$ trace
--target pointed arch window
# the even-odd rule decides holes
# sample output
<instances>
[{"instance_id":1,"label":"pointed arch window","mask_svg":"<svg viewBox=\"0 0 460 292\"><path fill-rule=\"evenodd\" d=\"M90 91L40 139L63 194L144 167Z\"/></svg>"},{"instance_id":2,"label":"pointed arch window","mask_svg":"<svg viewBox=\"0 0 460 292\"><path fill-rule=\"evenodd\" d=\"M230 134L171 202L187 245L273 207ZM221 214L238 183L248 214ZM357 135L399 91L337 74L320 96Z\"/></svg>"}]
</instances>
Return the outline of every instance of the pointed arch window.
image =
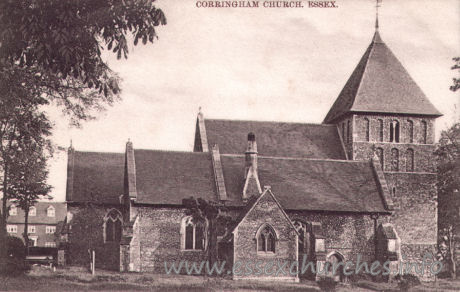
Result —
<instances>
[{"instance_id":1,"label":"pointed arch window","mask_svg":"<svg viewBox=\"0 0 460 292\"><path fill-rule=\"evenodd\" d=\"M406 152L406 171L409 172L413 172L414 170L414 150L409 148Z\"/></svg>"},{"instance_id":2,"label":"pointed arch window","mask_svg":"<svg viewBox=\"0 0 460 292\"><path fill-rule=\"evenodd\" d=\"M379 119L378 122L379 139L378 141L381 142L383 142L384 133L383 130L383 120L381 119Z\"/></svg>"},{"instance_id":3,"label":"pointed arch window","mask_svg":"<svg viewBox=\"0 0 460 292\"><path fill-rule=\"evenodd\" d=\"M342 138L345 143L345 137L346 139L345 132L345 124L343 121L342 126Z\"/></svg>"},{"instance_id":4,"label":"pointed arch window","mask_svg":"<svg viewBox=\"0 0 460 292\"><path fill-rule=\"evenodd\" d=\"M370 140L370 122L368 118L366 118L364 119L365 133L365 141L369 142Z\"/></svg>"},{"instance_id":5,"label":"pointed arch window","mask_svg":"<svg viewBox=\"0 0 460 292\"><path fill-rule=\"evenodd\" d=\"M408 122L408 125L407 132L408 130L407 137L409 143L413 143L414 135L414 124L412 120L410 120L406 121Z\"/></svg>"},{"instance_id":6,"label":"pointed arch window","mask_svg":"<svg viewBox=\"0 0 460 292\"><path fill-rule=\"evenodd\" d=\"M182 219L181 227L182 233L181 239L182 243L182 250L204 250L205 246L205 222L194 222L193 218L189 216Z\"/></svg>"},{"instance_id":7,"label":"pointed arch window","mask_svg":"<svg viewBox=\"0 0 460 292\"><path fill-rule=\"evenodd\" d=\"M267 253L275 253L276 247L275 249L276 241L276 234L274 230L271 226L267 225L263 225L257 234L257 250L258 252Z\"/></svg>"},{"instance_id":8,"label":"pointed arch window","mask_svg":"<svg viewBox=\"0 0 460 292\"><path fill-rule=\"evenodd\" d=\"M426 121L422 121L421 123L422 129L422 141L420 141L424 144L427 144L427 123Z\"/></svg>"},{"instance_id":9,"label":"pointed arch window","mask_svg":"<svg viewBox=\"0 0 460 292\"><path fill-rule=\"evenodd\" d=\"M399 171L399 150L395 148L391 149L391 171Z\"/></svg>"},{"instance_id":10,"label":"pointed arch window","mask_svg":"<svg viewBox=\"0 0 460 292\"><path fill-rule=\"evenodd\" d=\"M104 218L104 242L118 242L121 240L122 234L122 217L121 213L117 210L113 209L108 212Z\"/></svg>"},{"instance_id":11,"label":"pointed arch window","mask_svg":"<svg viewBox=\"0 0 460 292\"><path fill-rule=\"evenodd\" d=\"M299 253L308 253L310 250L310 243L311 237L309 229L307 223L299 219L297 219L293 221L294 228L295 227L299 234L298 241L298 249Z\"/></svg>"},{"instance_id":12,"label":"pointed arch window","mask_svg":"<svg viewBox=\"0 0 460 292\"><path fill-rule=\"evenodd\" d=\"M398 121L395 120L390 123L390 142L394 142L399 143L400 133L400 126Z\"/></svg>"},{"instance_id":13,"label":"pointed arch window","mask_svg":"<svg viewBox=\"0 0 460 292\"><path fill-rule=\"evenodd\" d=\"M380 164L383 171L384 168L384 154L383 149L379 147L380 148L377 148L375 152L380 162Z\"/></svg>"}]
</instances>

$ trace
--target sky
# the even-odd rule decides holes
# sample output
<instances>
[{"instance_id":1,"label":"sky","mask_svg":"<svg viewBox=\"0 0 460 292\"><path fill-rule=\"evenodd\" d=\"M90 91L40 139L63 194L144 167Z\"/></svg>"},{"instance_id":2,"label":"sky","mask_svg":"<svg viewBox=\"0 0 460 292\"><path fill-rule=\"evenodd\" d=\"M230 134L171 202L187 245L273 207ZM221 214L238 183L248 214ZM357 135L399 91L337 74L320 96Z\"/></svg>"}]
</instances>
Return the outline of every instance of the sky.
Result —
<instances>
[{"instance_id":1,"label":"sky","mask_svg":"<svg viewBox=\"0 0 460 292\"><path fill-rule=\"evenodd\" d=\"M302 1L304 8L197 8L197 0L158 0L156 5L166 13L167 25L157 29L159 38L152 44L131 46L128 59L117 60L115 55L104 55L111 68L122 77L122 100L98 114L96 120L83 123L81 128L70 127L68 119L57 109L52 109L49 113L55 124L52 140L56 145L67 148L71 140L76 151L123 152L129 138L136 149L152 149L192 151L193 147L196 116L200 106L205 118L321 123L323 119L370 43L375 30L375 0L337 0L338 8L308 8L308 1ZM437 136L460 116L460 95L448 89L457 73L451 70L453 57L460 55L460 0L383 0L379 9L380 35L429 99L445 115L437 120ZM67 156L64 150L56 153L50 164L50 183L53 187L52 195L56 201L65 201L66 168Z\"/></svg>"}]
</instances>

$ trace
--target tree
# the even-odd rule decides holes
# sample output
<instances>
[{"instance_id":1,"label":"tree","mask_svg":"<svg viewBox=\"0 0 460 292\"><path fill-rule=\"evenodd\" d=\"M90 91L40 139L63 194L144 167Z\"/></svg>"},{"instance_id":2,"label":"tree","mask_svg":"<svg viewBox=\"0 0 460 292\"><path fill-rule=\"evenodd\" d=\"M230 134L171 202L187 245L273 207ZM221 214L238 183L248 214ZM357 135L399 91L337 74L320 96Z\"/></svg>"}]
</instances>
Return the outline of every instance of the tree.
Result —
<instances>
[{"instance_id":1,"label":"tree","mask_svg":"<svg viewBox=\"0 0 460 292\"><path fill-rule=\"evenodd\" d=\"M460 220L460 122L456 122L449 130L443 131L436 150L438 181L437 185L438 189L438 206L439 214L438 219L439 241L439 248L441 256L448 264L451 277L455 278L457 269L455 256L456 250L456 241L460 235L460 227L458 223Z\"/></svg>"},{"instance_id":2,"label":"tree","mask_svg":"<svg viewBox=\"0 0 460 292\"><path fill-rule=\"evenodd\" d=\"M94 87L106 95L111 91L116 94L118 90L118 82L111 78L112 73L106 63L101 56L101 51L106 47L116 53L119 60L123 54L126 59L128 55L128 35L132 35L134 44L141 40L143 44L153 41L157 37L155 26L166 24L166 19L162 11L154 6L154 0L39 0L6 0L0 2L0 63L16 64L21 68L39 68L43 75L57 76L65 80L70 75L77 81L90 88Z\"/></svg>"},{"instance_id":3,"label":"tree","mask_svg":"<svg viewBox=\"0 0 460 292\"><path fill-rule=\"evenodd\" d=\"M10 190L9 194L13 199L11 200L25 212L24 232L23 236L27 253L29 248L28 225L29 213L30 207L34 205L40 197L46 196L51 191L51 186L46 183L48 175L47 166L47 155L43 148L34 144L30 145L25 145L19 149L14 161L10 168Z\"/></svg>"},{"instance_id":4,"label":"tree","mask_svg":"<svg viewBox=\"0 0 460 292\"><path fill-rule=\"evenodd\" d=\"M217 237L220 230L224 230L229 226L232 221L232 217L225 215L225 208L223 204L211 201L208 201L201 198L196 199L192 197L183 200L183 204L186 208L186 214L192 216L193 223L203 222L207 222L206 235L206 241L205 251L207 252L208 260L211 265L217 261L218 253L218 248Z\"/></svg>"},{"instance_id":5,"label":"tree","mask_svg":"<svg viewBox=\"0 0 460 292\"><path fill-rule=\"evenodd\" d=\"M41 108L46 102L44 98L30 98L26 95L17 94L19 95L11 95L1 96L0 103L0 171L1 175L0 180L1 184L0 189L2 193L2 217L0 229L1 243L4 243L6 239L6 223L8 214L7 205L7 200L17 201L20 206L25 210L36 200L38 195L44 195L49 191L49 187L45 182L47 176L46 165L46 153L51 154L51 144L47 137L50 136L51 123ZM6 255L5 245L2 245L0 250L3 260ZM19 93L21 88L15 90Z\"/></svg>"},{"instance_id":6,"label":"tree","mask_svg":"<svg viewBox=\"0 0 460 292\"><path fill-rule=\"evenodd\" d=\"M460 78L453 78L453 84L450 88L450 90L454 91L454 92L458 90L460 87ZM460 57L456 57L452 60L456 63L450 68L453 70L459 70L460 72Z\"/></svg>"}]
</instances>

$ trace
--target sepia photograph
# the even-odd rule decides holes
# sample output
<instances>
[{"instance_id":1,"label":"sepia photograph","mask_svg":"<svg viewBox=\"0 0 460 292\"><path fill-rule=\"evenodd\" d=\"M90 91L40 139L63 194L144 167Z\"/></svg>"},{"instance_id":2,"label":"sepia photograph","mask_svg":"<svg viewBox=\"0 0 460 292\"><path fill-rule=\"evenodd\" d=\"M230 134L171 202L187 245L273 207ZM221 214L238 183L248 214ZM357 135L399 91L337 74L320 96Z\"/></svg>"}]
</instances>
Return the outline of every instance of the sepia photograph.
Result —
<instances>
[{"instance_id":1,"label":"sepia photograph","mask_svg":"<svg viewBox=\"0 0 460 292\"><path fill-rule=\"evenodd\" d=\"M311 291L460 291L460 0L401 0L273 1L179 0L0 0L0 291Z\"/></svg>"}]
</instances>

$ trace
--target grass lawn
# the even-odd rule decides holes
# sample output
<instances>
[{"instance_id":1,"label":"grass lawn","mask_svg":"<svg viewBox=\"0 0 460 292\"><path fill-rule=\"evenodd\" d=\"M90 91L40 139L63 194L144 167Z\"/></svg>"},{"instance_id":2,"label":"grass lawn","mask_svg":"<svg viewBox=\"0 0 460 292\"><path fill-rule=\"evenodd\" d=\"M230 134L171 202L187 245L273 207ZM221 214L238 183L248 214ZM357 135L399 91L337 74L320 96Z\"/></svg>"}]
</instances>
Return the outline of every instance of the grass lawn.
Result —
<instances>
[{"instance_id":1,"label":"grass lawn","mask_svg":"<svg viewBox=\"0 0 460 292\"><path fill-rule=\"evenodd\" d=\"M28 274L16 277L0 277L0 290L22 290L59 291L82 290L136 290L159 291L256 291L321 291L316 283L311 281L303 281L299 283L241 281L211 277L176 275L163 275L144 273L121 273L98 270L94 277L84 269L74 267L63 269L59 269L55 272L43 267L34 267ZM396 284L364 282L360 282L355 285L339 283L335 291L341 292L358 291L400 291ZM424 283L411 289L411 291L460 291L460 280L453 281L440 280L436 283Z\"/></svg>"}]
</instances>

